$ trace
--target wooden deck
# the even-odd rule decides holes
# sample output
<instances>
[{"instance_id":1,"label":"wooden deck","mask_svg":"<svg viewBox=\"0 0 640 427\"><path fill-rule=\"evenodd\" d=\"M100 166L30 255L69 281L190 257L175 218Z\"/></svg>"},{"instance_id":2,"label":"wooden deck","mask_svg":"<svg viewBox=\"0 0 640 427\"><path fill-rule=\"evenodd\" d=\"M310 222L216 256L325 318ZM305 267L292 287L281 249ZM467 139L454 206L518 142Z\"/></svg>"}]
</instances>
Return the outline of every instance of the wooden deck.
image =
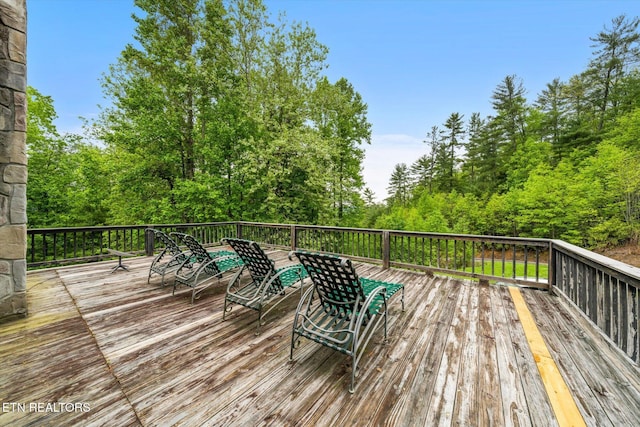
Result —
<instances>
[{"instance_id":1,"label":"wooden deck","mask_svg":"<svg viewBox=\"0 0 640 427\"><path fill-rule=\"evenodd\" d=\"M361 364L355 395L349 394L349 369L347 357L303 339L292 363L289 359L291 324L296 302L295 295L273 311L260 336L256 336L256 312L238 307L222 322L225 282L209 288L193 306L187 291L172 297L170 287L158 288L159 278L145 283L151 258L124 259L131 271L110 271L117 261L28 273L29 318L0 325L0 425L193 425L354 425L551 426L555 425L640 426L640 372L559 298L539 290L519 290L553 360L544 362L527 339L529 324L522 322L511 290L505 286L481 286L474 282L438 277L358 263L360 275L406 284L406 312L401 312L399 299L390 304L389 343L372 342ZM548 395L549 381L558 381L539 369L547 362L557 367L559 379L564 379L582 419L563 420ZM279 266L289 262L283 252L271 251Z\"/></svg>"}]
</instances>

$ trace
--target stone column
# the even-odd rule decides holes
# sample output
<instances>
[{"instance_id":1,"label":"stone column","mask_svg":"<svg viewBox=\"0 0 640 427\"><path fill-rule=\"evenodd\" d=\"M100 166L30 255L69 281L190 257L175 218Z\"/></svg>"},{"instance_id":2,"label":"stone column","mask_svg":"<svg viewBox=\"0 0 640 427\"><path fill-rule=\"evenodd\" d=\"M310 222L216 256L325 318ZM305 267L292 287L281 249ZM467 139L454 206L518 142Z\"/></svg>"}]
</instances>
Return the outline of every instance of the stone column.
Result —
<instances>
[{"instance_id":1,"label":"stone column","mask_svg":"<svg viewBox=\"0 0 640 427\"><path fill-rule=\"evenodd\" d=\"M27 166L26 141L26 0L0 0L0 321L27 314L26 287L26 232L27 228L26 205Z\"/></svg>"}]
</instances>

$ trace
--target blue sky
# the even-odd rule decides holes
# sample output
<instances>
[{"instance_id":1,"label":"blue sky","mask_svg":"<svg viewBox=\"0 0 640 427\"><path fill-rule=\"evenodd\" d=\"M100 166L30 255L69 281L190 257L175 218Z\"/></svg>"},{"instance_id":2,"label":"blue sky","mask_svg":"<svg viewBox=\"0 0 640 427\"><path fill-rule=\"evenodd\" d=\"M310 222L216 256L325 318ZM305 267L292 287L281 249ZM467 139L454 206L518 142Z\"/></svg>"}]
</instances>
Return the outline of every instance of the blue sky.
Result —
<instances>
[{"instance_id":1,"label":"blue sky","mask_svg":"<svg viewBox=\"0 0 640 427\"><path fill-rule=\"evenodd\" d=\"M327 76L333 81L345 76L368 104L373 133L371 145L365 146L364 179L380 201L385 197L389 177L396 163L412 163L427 150L422 142L432 125L442 125L451 113L458 112L468 119L472 112L491 115L491 93L506 75L515 74L522 79L531 103L541 90L556 77L564 80L584 70L593 54L590 40L621 13L631 17L640 15L640 3L636 0L558 0L552 1L482 0L273 0L265 2L274 19L278 12L285 11L288 20L306 23L316 31L318 40L329 48ZM81 132L82 121L78 117L94 118L108 101L103 98L99 79L117 59L126 44L132 41L135 27L130 15L136 11L132 0L27 0L28 18L28 84L53 98L59 118L56 123L60 132Z\"/></svg>"}]
</instances>

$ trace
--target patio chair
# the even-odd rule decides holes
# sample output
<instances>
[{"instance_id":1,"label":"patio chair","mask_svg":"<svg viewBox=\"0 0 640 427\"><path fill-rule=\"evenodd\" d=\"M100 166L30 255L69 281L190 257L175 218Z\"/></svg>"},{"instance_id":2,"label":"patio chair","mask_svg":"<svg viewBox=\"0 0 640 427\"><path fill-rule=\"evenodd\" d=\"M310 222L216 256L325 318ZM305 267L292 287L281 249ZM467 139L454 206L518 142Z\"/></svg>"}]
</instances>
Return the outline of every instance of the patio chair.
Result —
<instances>
[{"instance_id":1,"label":"patio chair","mask_svg":"<svg viewBox=\"0 0 640 427\"><path fill-rule=\"evenodd\" d=\"M352 365L350 393L354 393L357 366L369 341L378 327L383 326L385 344L387 340L387 305L390 298L399 292L401 293L402 308L404 312L404 285L358 277L350 260L331 255L298 251L291 253L298 258L307 271L314 285L307 290L300 301L294 317L291 344L290 360L293 360L294 348L300 343L300 337L304 337L352 357Z\"/></svg>"},{"instance_id":2,"label":"patio chair","mask_svg":"<svg viewBox=\"0 0 640 427\"><path fill-rule=\"evenodd\" d=\"M176 242L163 231L151 228L147 228L144 232L152 232L155 240L163 243L164 247L155 257L152 262L150 267L147 284L150 284L150 279L153 273L161 275L161 286L165 286L165 275L180 268L190 257L190 253L187 251L183 251ZM191 264L189 263L184 265L184 268L190 268Z\"/></svg>"},{"instance_id":3,"label":"patio chair","mask_svg":"<svg viewBox=\"0 0 640 427\"><path fill-rule=\"evenodd\" d=\"M201 245L193 236L183 233L173 232L170 236L174 236L185 245L189 248L191 255L176 271L173 289L174 296L178 286L184 285L192 288L192 292L191 303L193 304L197 296L211 285L212 283L205 286L199 286L209 279L214 277L219 280L225 272L235 269L242 265L242 260L232 251L221 250L210 252Z\"/></svg>"},{"instance_id":4,"label":"patio chair","mask_svg":"<svg viewBox=\"0 0 640 427\"><path fill-rule=\"evenodd\" d=\"M224 321L227 312L232 311L233 303L258 311L258 324L256 334L259 334L264 317L291 293L287 294L286 289L300 289L300 296L302 296L303 282L307 275L303 267L299 264L284 267L276 269L274 261L270 259L260 246L256 242L232 238L226 238L222 240L230 245L243 261L243 267L233 276L227 288L223 316ZM271 300L281 297L268 310L263 313L265 307ZM250 279L248 283L241 280L242 275L245 270L249 273Z\"/></svg>"}]
</instances>

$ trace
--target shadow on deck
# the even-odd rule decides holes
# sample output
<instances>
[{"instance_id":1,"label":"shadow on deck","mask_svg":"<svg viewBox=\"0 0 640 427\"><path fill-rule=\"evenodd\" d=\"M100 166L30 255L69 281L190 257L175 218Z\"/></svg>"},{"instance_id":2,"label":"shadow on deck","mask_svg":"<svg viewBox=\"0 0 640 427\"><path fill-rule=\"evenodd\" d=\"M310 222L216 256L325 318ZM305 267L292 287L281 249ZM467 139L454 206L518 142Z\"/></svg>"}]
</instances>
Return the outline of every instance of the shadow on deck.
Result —
<instances>
[{"instance_id":1,"label":"shadow on deck","mask_svg":"<svg viewBox=\"0 0 640 427\"><path fill-rule=\"evenodd\" d=\"M209 288L193 306L186 291L172 297L170 287L158 288L159 278L145 283L151 258L126 259L131 271L111 272L114 262L29 272L28 279L29 318L0 325L0 425L253 425L262 424L285 425L565 425L554 411L509 289L503 286L480 286L476 283L357 263L360 275L406 284L406 311L402 313L398 299L390 304L389 343L372 342L362 361L355 394L349 394L349 358L304 339L292 363L289 359L291 324L297 300L294 295L270 314L260 336L256 336L256 312L236 307L223 323L222 311L226 281ZM613 349L586 322L547 292L522 289L521 293L587 425L637 426L640 420L640 378L637 368ZM279 266L289 262L282 251L270 252Z\"/></svg>"}]
</instances>

